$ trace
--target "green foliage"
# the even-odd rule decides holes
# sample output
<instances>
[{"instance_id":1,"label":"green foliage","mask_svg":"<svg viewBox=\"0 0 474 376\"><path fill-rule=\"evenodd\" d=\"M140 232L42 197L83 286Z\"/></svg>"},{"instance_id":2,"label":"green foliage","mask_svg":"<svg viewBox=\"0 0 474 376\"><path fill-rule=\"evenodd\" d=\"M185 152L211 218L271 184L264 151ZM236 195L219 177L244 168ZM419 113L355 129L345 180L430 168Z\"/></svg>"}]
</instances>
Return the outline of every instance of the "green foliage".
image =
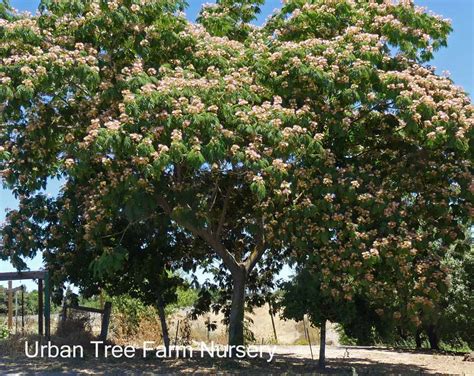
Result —
<instances>
[{"instance_id":1,"label":"green foliage","mask_svg":"<svg viewBox=\"0 0 474 376\"><path fill-rule=\"evenodd\" d=\"M353 346L357 345L357 340L347 335L345 331L343 326L337 323L336 327L336 331L338 335L338 340L341 345L344 345Z\"/></svg>"},{"instance_id":2,"label":"green foliage","mask_svg":"<svg viewBox=\"0 0 474 376\"><path fill-rule=\"evenodd\" d=\"M98 296L93 296L89 298L87 298L83 296L79 296L78 299L78 305L88 307L99 309L101 308L101 304L100 297Z\"/></svg>"},{"instance_id":3,"label":"green foliage","mask_svg":"<svg viewBox=\"0 0 474 376\"><path fill-rule=\"evenodd\" d=\"M13 18L12 15L11 8L10 4L8 0L1 0L0 3L0 18L10 20Z\"/></svg>"},{"instance_id":4,"label":"green foliage","mask_svg":"<svg viewBox=\"0 0 474 376\"><path fill-rule=\"evenodd\" d=\"M262 296L273 288L273 278L290 254L301 272L301 287L292 287L311 305L289 304L288 315L300 318L307 309L315 322L325 318L341 320L359 311L385 319L403 320L407 332L432 319L447 289L447 270L440 264L451 245L463 238L472 203L470 143L474 110L469 97L448 78L439 76L426 64L438 48L446 44L451 27L448 21L419 9L412 2L287 0L262 28L251 26L264 0L222 0L203 9L196 25L180 14L186 2L170 0L109 2L42 0L37 16L18 15L0 23L0 167L4 184L18 195L20 208L9 212L1 230L2 256L20 269L26 267L24 260L41 250L58 291L66 281L80 286L84 296L92 296L104 287L113 297L127 294L150 306L174 303L183 280L173 272L181 269L194 274L198 266L215 273L215 281L199 291L209 304L207 290L219 291L216 307L230 313L232 280L243 274L250 304L262 304ZM49 178L62 177L65 186L56 197L47 197L41 192Z\"/></svg>"},{"instance_id":5,"label":"green foliage","mask_svg":"<svg viewBox=\"0 0 474 376\"><path fill-rule=\"evenodd\" d=\"M330 320L338 323L352 314L351 305L332 299L328 292L321 289L321 275L318 273L314 273L307 269L300 269L292 279L291 282L287 282L282 285L283 294L278 304L283 307L283 316L287 318L299 321L303 320L304 315L308 314L309 319L314 326L319 326L322 320Z\"/></svg>"},{"instance_id":6,"label":"green foliage","mask_svg":"<svg viewBox=\"0 0 474 376\"><path fill-rule=\"evenodd\" d=\"M459 248L455 248L446 256L445 263L450 270L450 286L446 293L436 308L435 314L427 317L425 324L436 324L440 337L446 346L463 347L467 347L474 348L474 288L473 284L474 278L474 249L472 246L468 248L467 252L459 254Z\"/></svg>"},{"instance_id":7,"label":"green foliage","mask_svg":"<svg viewBox=\"0 0 474 376\"><path fill-rule=\"evenodd\" d=\"M217 0L216 4L206 4L202 10L198 18L198 22L205 26L210 34L222 37L225 36L238 40L244 40L248 37L251 30L248 24L255 19L260 12L260 6L264 4L266 0Z\"/></svg>"},{"instance_id":8,"label":"green foliage","mask_svg":"<svg viewBox=\"0 0 474 376\"><path fill-rule=\"evenodd\" d=\"M7 296L5 292L5 288L2 286L0 286L0 315L3 315L7 313Z\"/></svg>"},{"instance_id":9,"label":"green foliage","mask_svg":"<svg viewBox=\"0 0 474 376\"><path fill-rule=\"evenodd\" d=\"M407 316L397 320L387 315L380 316L375 312L375 308L370 309L370 303L367 298L355 301L356 313L338 326L341 343L346 344L371 345L381 344L405 348L414 348L416 344L416 333L418 332L422 347L430 347L428 334L431 329L438 338L440 348L452 351L466 351L473 347L472 316L472 282L473 278L472 259L472 249L464 253L459 254L459 249L462 244L457 244L445 257L444 264L450 268L450 286L431 310L419 313L420 323L415 328ZM399 305L398 311L405 312L403 305Z\"/></svg>"},{"instance_id":10,"label":"green foliage","mask_svg":"<svg viewBox=\"0 0 474 376\"><path fill-rule=\"evenodd\" d=\"M38 290L33 290L24 292L24 309L25 315L38 315ZM8 296L5 291L6 289L0 285L0 315L5 315L8 311ZM51 312L56 313L60 311L61 307L53 302L51 305ZM17 292L18 300L18 313L21 314L21 292Z\"/></svg>"},{"instance_id":11,"label":"green foliage","mask_svg":"<svg viewBox=\"0 0 474 376\"><path fill-rule=\"evenodd\" d=\"M105 249L103 253L91 263L91 268L94 274L99 277L104 274L112 275L120 271L122 267L124 262L126 262L128 256L125 248L121 246L118 246L112 249L109 248Z\"/></svg>"},{"instance_id":12,"label":"green foliage","mask_svg":"<svg viewBox=\"0 0 474 376\"><path fill-rule=\"evenodd\" d=\"M450 352L469 353L472 351L473 347L468 345L467 343L461 340L458 341L454 343L452 342L447 343L443 342L441 342L441 348L442 350Z\"/></svg>"},{"instance_id":13,"label":"green foliage","mask_svg":"<svg viewBox=\"0 0 474 376\"><path fill-rule=\"evenodd\" d=\"M38 291L34 290L29 292L25 292L25 298L24 296L25 302L25 312L30 315L34 315L38 313ZM55 306L53 303L52 307Z\"/></svg>"},{"instance_id":14,"label":"green foliage","mask_svg":"<svg viewBox=\"0 0 474 376\"><path fill-rule=\"evenodd\" d=\"M157 314L156 309L151 306L145 305L141 300L124 295L112 297L113 314L118 314L122 316L121 322L125 324L126 326L125 330L127 335L132 335L136 333L142 320L148 317L156 317Z\"/></svg>"},{"instance_id":15,"label":"green foliage","mask_svg":"<svg viewBox=\"0 0 474 376\"><path fill-rule=\"evenodd\" d=\"M10 333L6 325L2 324L0 326L0 340L3 340L8 338L10 334Z\"/></svg>"},{"instance_id":16,"label":"green foliage","mask_svg":"<svg viewBox=\"0 0 474 376\"><path fill-rule=\"evenodd\" d=\"M185 308L190 308L194 306L198 299L198 291L194 289L187 286L179 286L176 291L177 298L175 303L168 305L166 308L167 313L169 314L177 310Z\"/></svg>"},{"instance_id":17,"label":"green foliage","mask_svg":"<svg viewBox=\"0 0 474 376\"><path fill-rule=\"evenodd\" d=\"M254 322L250 317L246 316L244 318L244 343L247 344L251 344L256 342L255 334L253 332L250 328L254 323Z\"/></svg>"}]
</instances>

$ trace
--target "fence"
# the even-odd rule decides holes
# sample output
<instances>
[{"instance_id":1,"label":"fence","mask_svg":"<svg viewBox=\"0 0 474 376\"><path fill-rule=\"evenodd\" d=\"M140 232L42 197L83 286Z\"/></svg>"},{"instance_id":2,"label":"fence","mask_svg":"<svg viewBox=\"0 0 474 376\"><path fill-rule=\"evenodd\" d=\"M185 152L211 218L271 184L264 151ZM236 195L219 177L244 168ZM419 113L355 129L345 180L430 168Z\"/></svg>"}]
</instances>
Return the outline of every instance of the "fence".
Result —
<instances>
[{"instance_id":1,"label":"fence","mask_svg":"<svg viewBox=\"0 0 474 376\"><path fill-rule=\"evenodd\" d=\"M8 287L7 291L8 299L8 304L7 323L9 330L13 330L13 298L19 290L12 287L12 280L34 279L38 279L38 334L42 336L44 335L48 338L50 337L51 321L50 284L49 279L49 275L47 271L29 271L27 272L14 272L0 273L0 281L8 281ZM24 320L22 326L24 331ZM22 317L25 316L23 311ZM24 301L22 305L24 307Z\"/></svg>"}]
</instances>

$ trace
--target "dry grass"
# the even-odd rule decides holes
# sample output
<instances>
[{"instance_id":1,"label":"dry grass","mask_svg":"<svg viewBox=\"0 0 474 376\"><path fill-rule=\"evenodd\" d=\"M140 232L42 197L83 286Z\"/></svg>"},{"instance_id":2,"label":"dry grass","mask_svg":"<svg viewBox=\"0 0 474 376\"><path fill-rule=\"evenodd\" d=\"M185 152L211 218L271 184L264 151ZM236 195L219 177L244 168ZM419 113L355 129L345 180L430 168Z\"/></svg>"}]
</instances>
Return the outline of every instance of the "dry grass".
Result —
<instances>
[{"instance_id":1,"label":"dry grass","mask_svg":"<svg viewBox=\"0 0 474 376\"><path fill-rule=\"evenodd\" d=\"M74 315L63 322L59 322L58 325L57 330L53 332L51 339L52 343L59 346L64 345L81 345L86 349L91 348L91 342L96 338L92 332L88 319L79 315ZM8 357L25 356L25 344L27 341L30 346L35 343L44 344L48 343L48 339L37 334L32 334L27 332L26 334L11 334L7 339L0 341L0 354L5 357L10 356ZM33 332L34 328L27 328ZM33 352L32 348L29 349Z\"/></svg>"},{"instance_id":2,"label":"dry grass","mask_svg":"<svg viewBox=\"0 0 474 376\"><path fill-rule=\"evenodd\" d=\"M226 344L228 340L227 327L223 322L223 315L210 313L193 320L189 319L187 309L175 313L167 320L169 335L172 344L186 344L212 341L219 344ZM250 343L269 345L277 344L298 345L308 345L303 323L290 320L284 320L277 316L274 319L278 341L275 340L271 318L268 312L268 306L256 308L253 312L245 315L250 321L249 328L255 339ZM127 344L136 345L148 341L162 342L161 324L157 316L144 316L137 327L131 327L124 315L116 314L112 318L111 328L109 339L115 343L123 345ZM310 338L312 345L319 345L319 328L308 326ZM207 326L207 320L216 325L216 329L208 333ZM328 338L327 344L337 345L337 339ZM332 331L330 326L327 331Z\"/></svg>"},{"instance_id":3,"label":"dry grass","mask_svg":"<svg viewBox=\"0 0 474 376\"><path fill-rule=\"evenodd\" d=\"M298 344L309 344L305 335L303 323L290 320L284 320L277 316L274 317L275 326L278 341L276 341L274 336L273 327L267 306L263 306L255 309L252 313L247 313L246 316L250 323L248 328L252 332L255 339L251 344L257 344L272 345L277 343L289 345ZM196 320L190 320L192 340L196 342L207 342L212 341L219 344L226 344L228 339L227 332L227 327L222 322L224 318L221 313L217 314L210 313L200 317ZM170 318L169 323L170 336L174 339L178 319L181 323L185 318L186 314L185 310L177 313ZM319 344L319 328L308 326L311 342L314 346ZM207 322L208 319L217 326L216 330L210 332L208 339ZM337 344L337 339L332 338L328 340L328 344ZM328 331L332 330L328 326Z\"/></svg>"},{"instance_id":4,"label":"dry grass","mask_svg":"<svg viewBox=\"0 0 474 376\"><path fill-rule=\"evenodd\" d=\"M168 320L168 327L171 344L185 345L212 341L219 344L226 344L228 339L227 326L223 324L223 314L209 314L200 317L196 320L191 320L186 309L175 313ZM271 345L277 344L284 345L308 345L308 341L305 335L303 323L290 320L282 320L277 315L274 319L278 340L275 340L270 316L267 306L256 308L253 313L246 314L250 323L249 328L252 332L255 339L248 344ZM142 346L144 341L153 341L157 344L162 344L162 338L161 325L157 315L144 315L137 324L131 325L126 316L116 312L111 318L108 341L115 344L122 345ZM83 345L86 350L90 346L90 342L97 339L100 329L100 315L92 315L80 312L69 311L68 319L64 322L56 318L52 321L53 344ZM37 331L36 322L27 322L28 335L14 335L7 341L3 341L0 348L0 353L9 354L24 354L24 340L33 341L41 337L30 334ZM319 328L309 327L311 345L319 345ZM207 319L216 325L216 330L207 333ZM327 345L337 345L329 334L327 341ZM328 334L333 331L329 325Z\"/></svg>"},{"instance_id":5,"label":"dry grass","mask_svg":"<svg viewBox=\"0 0 474 376\"><path fill-rule=\"evenodd\" d=\"M158 317L146 316L142 318L137 327L131 327L125 315L119 314L112 315L110 334L110 340L116 344L123 345L136 345L143 344L144 341L154 341L157 343L162 343L162 338L161 325Z\"/></svg>"},{"instance_id":6,"label":"dry grass","mask_svg":"<svg viewBox=\"0 0 474 376\"><path fill-rule=\"evenodd\" d=\"M87 315L77 314L72 314L64 321L59 322L54 338L56 343L60 345L66 344L69 345L80 345L85 347L90 346L90 342L96 338L93 332L91 323Z\"/></svg>"},{"instance_id":7,"label":"dry grass","mask_svg":"<svg viewBox=\"0 0 474 376\"><path fill-rule=\"evenodd\" d=\"M11 334L8 339L2 340L0 342L0 354L3 356L10 356L23 355L25 352L25 342L32 343L39 342L41 343L45 341L44 337L40 337L39 335L31 334L24 335L20 334Z\"/></svg>"}]
</instances>

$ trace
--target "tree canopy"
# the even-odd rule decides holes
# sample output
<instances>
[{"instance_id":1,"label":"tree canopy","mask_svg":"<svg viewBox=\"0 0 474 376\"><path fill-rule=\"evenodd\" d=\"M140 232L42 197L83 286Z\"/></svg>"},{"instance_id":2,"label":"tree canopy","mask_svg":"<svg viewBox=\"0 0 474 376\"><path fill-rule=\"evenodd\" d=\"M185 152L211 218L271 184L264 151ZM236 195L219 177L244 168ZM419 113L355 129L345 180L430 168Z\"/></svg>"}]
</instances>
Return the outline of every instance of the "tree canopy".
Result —
<instances>
[{"instance_id":1,"label":"tree canopy","mask_svg":"<svg viewBox=\"0 0 474 376\"><path fill-rule=\"evenodd\" d=\"M209 258L223 262L233 282L229 343L243 343L243 308L247 281L263 257L278 260L288 251L310 258L315 253L323 272L322 289L335 297L351 300L355 286L371 285L374 296L384 297L393 294L392 280L402 281L415 267L427 275L421 288L435 297L445 275L433 270L449 241L463 235L460 229L467 220L472 196L469 142L472 135L473 107L468 96L447 77L439 77L427 63L437 48L445 45L450 23L415 6L412 1L315 1L289 0L260 28L250 24L263 1L220 1L203 9L196 24L184 17L185 1L174 0L42 0L38 16L14 15L0 19L0 166L4 183L20 197L20 208L10 212L2 232L4 256L23 268L21 259L44 249L46 259L71 242L82 245L73 252L101 254L91 268L103 265L106 270L126 262L123 233L133 224L151 224L163 217L173 225L168 230L202 242ZM66 181L60 195L43 206L38 192L52 176ZM119 233L114 232L113 217L128 221ZM377 264L385 266L379 277L373 274ZM419 252L428 255L417 262Z\"/></svg>"}]
</instances>

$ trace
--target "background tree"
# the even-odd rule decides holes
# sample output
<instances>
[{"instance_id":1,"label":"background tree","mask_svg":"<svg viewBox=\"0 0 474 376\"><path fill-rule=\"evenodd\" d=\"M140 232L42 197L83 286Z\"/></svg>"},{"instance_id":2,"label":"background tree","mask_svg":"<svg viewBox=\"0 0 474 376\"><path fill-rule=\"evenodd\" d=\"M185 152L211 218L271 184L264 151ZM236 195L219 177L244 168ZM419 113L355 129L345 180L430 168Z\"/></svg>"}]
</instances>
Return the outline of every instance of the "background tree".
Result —
<instances>
[{"instance_id":1,"label":"background tree","mask_svg":"<svg viewBox=\"0 0 474 376\"><path fill-rule=\"evenodd\" d=\"M298 259L295 278L283 285L285 293L281 303L284 317L301 320L305 313L315 325L319 325L322 316L340 324L345 334L358 345L376 345L381 344L411 346L415 343L419 349L426 338L431 349L439 350L441 341L448 346L463 347L472 343L472 332L469 318L472 296L472 289L468 281L472 279L471 260L472 256L471 237L467 234L465 239L454 242L441 261L433 264L432 259L436 252L418 252L410 267L404 273L404 281L399 281L396 271L387 269L390 260L381 260L371 265L373 276L370 284L360 284L351 291L352 295L350 300L334 291L320 288L324 278L320 252L302 253ZM443 282L434 295L428 287L435 287L431 276L444 275ZM374 288L382 280L388 292L381 296L377 294ZM421 268L431 262L431 267L428 273Z\"/></svg>"},{"instance_id":2,"label":"background tree","mask_svg":"<svg viewBox=\"0 0 474 376\"><path fill-rule=\"evenodd\" d=\"M467 242L462 242L453 247L446 255L441 265L448 268L449 287L429 309L425 308L412 313L401 301L398 306L392 305L388 313L381 316L377 314L380 308L387 308L387 305L378 308L369 302L370 297L365 297L365 306L372 306L371 310L365 313L361 312L354 316L352 322L344 324L344 329L349 336L354 338L361 344L373 344L377 341L395 345L402 342L409 343L415 341L417 349L421 347L426 338L431 349L439 349L440 345L461 348L466 346L473 347L472 337L473 338L471 317L473 292L470 282L473 276L472 263L472 249ZM365 327L369 329L364 332L374 334L368 336L357 328ZM377 323L383 323L382 327Z\"/></svg>"},{"instance_id":3,"label":"background tree","mask_svg":"<svg viewBox=\"0 0 474 376\"><path fill-rule=\"evenodd\" d=\"M470 244L467 250L461 253L454 252L450 252L447 257L446 263L450 270L450 287L437 312L439 316L438 323L439 338L446 343L454 345L460 345L467 344L471 349L474 348L474 318L474 289L473 285L474 277L474 250Z\"/></svg>"},{"instance_id":4,"label":"background tree","mask_svg":"<svg viewBox=\"0 0 474 376\"><path fill-rule=\"evenodd\" d=\"M303 267L304 263L299 263L296 273L291 282L287 282L282 285L283 294L278 304L282 309L282 314L284 318L300 321L304 320L306 315L313 326L320 328L320 343L319 366L325 368L325 345L326 321L341 323L347 321L354 312L354 305L343 300L342 302L334 299L321 290L322 278L321 271L313 270Z\"/></svg>"},{"instance_id":5,"label":"background tree","mask_svg":"<svg viewBox=\"0 0 474 376\"><path fill-rule=\"evenodd\" d=\"M64 296L64 286L72 284L79 287L82 298L89 298L106 292L108 296L128 295L156 308L160 318L164 343L168 348L169 340L165 310L166 306L177 301L177 288L185 286L185 280L172 271L193 272L199 252L191 239L181 232L175 231L170 220L165 216L147 214L147 220L142 220L144 197L136 197L125 201L117 200L122 206L116 210L116 217L107 217L107 224L110 228L110 234L102 239L102 247L89 248L84 236L83 217L82 206L73 202L78 196L74 186L67 184L59 196L53 199L38 194L29 200L24 200L17 216L27 218L30 209L36 211L36 215L28 221L22 222L21 226L27 226L27 232L33 229L32 238L41 244L48 244L48 249L44 254L45 263L52 276L56 289L54 296L56 304L60 305ZM26 240L18 237L16 247L24 249L36 249ZM120 246L116 247L116 241L120 237ZM13 221L10 225L21 225Z\"/></svg>"}]
</instances>

